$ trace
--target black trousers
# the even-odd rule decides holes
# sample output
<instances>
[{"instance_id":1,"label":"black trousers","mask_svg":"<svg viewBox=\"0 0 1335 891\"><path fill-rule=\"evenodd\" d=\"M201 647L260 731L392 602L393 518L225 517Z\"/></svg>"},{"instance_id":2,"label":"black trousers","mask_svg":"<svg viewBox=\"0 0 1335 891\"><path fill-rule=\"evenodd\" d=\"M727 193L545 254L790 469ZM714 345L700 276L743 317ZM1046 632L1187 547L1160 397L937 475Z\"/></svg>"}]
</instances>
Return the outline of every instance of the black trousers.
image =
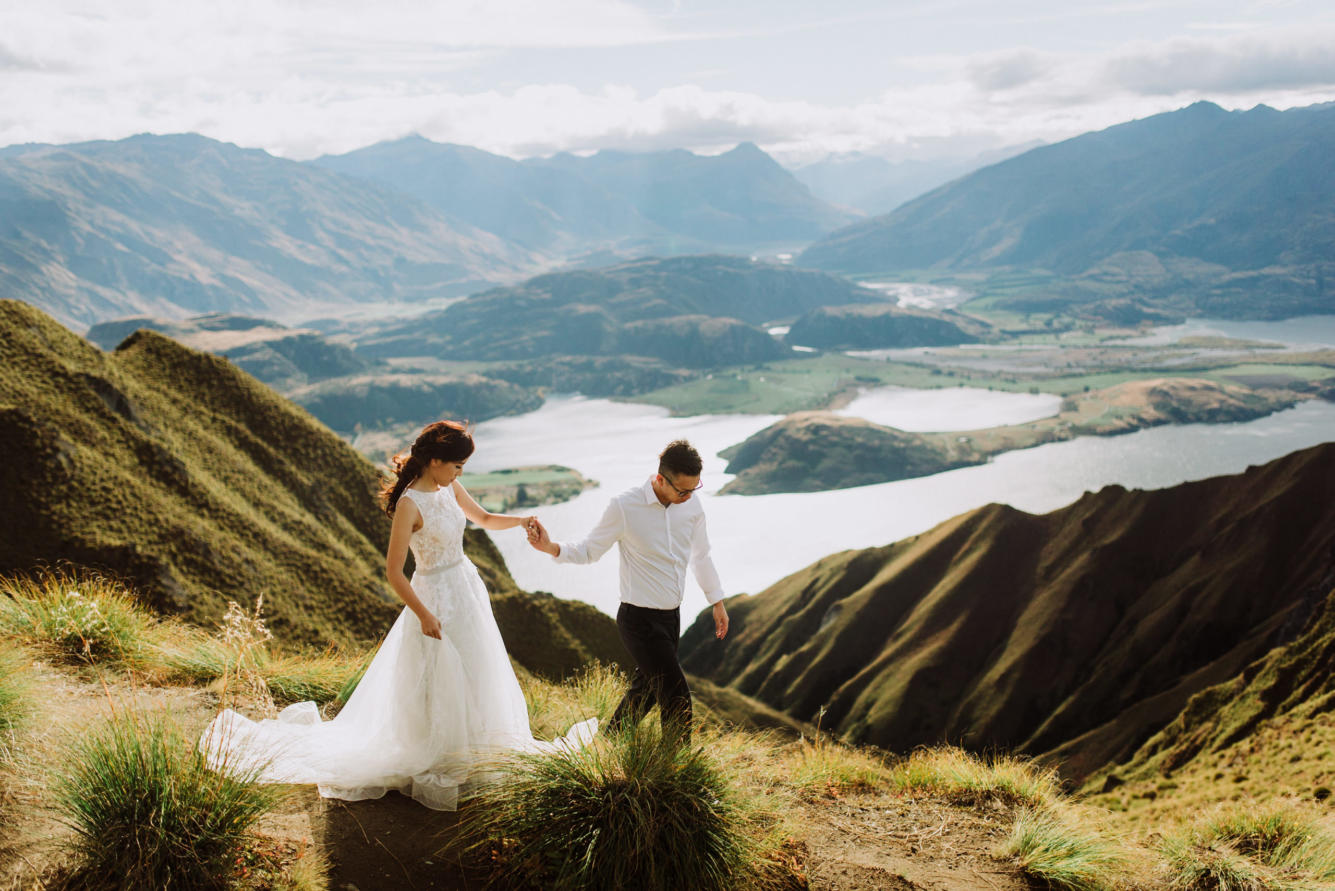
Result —
<instances>
[{"instance_id":1,"label":"black trousers","mask_svg":"<svg viewBox=\"0 0 1335 891\"><path fill-rule=\"evenodd\" d=\"M691 694L677 656L680 628L679 609L661 610L637 606L623 602L618 610L617 625L624 645L636 663L630 686L609 722L608 729L613 732L638 723L655 703L659 706L664 738L673 737L683 741L689 739L692 713Z\"/></svg>"}]
</instances>

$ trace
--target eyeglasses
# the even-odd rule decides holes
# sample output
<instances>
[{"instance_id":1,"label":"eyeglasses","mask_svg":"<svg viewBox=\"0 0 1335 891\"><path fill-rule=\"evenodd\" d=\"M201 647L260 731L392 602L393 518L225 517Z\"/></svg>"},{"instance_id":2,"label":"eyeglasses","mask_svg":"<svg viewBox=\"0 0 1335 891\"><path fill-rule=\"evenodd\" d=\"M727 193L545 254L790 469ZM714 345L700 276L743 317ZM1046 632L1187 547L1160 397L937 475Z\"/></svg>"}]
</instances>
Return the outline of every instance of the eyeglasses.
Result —
<instances>
[{"instance_id":1,"label":"eyeglasses","mask_svg":"<svg viewBox=\"0 0 1335 891\"><path fill-rule=\"evenodd\" d=\"M705 483L701 482L691 489L682 489L677 487L672 479L664 474L660 474L668 483L669 487L673 489L679 497L685 497L703 488Z\"/></svg>"}]
</instances>

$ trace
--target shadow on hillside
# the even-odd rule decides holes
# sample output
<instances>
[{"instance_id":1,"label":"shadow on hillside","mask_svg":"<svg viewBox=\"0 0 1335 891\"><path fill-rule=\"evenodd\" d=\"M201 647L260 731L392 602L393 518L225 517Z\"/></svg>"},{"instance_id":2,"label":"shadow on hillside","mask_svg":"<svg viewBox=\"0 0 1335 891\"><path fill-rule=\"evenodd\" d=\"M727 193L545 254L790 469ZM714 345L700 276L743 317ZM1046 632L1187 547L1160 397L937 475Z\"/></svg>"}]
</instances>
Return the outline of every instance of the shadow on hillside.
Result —
<instances>
[{"instance_id":1,"label":"shadow on hillside","mask_svg":"<svg viewBox=\"0 0 1335 891\"><path fill-rule=\"evenodd\" d=\"M322 845L331 863L329 888L345 889L351 886L359 891L387 888L418 889L481 889L484 876L477 871L465 869L454 854L439 851L453 836L462 816L458 813L434 811L399 793L391 792L381 799L357 802L328 801L324 809Z\"/></svg>"}]
</instances>

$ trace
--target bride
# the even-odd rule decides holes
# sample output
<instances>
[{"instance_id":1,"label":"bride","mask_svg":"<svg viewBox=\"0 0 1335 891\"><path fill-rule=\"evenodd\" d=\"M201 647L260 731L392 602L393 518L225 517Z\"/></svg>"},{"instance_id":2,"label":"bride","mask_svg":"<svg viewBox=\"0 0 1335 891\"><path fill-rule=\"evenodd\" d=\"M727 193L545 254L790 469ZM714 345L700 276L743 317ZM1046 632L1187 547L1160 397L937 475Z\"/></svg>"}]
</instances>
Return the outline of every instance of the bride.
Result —
<instances>
[{"instance_id":1,"label":"bride","mask_svg":"<svg viewBox=\"0 0 1335 891\"><path fill-rule=\"evenodd\" d=\"M456 810L460 795L484 778L490 758L507 751L538 751L586 744L597 730L597 718L581 722L555 743L538 741L531 737L526 704L508 658L479 571L464 557L462 540L467 519L488 530L506 530L529 522L527 518L488 513L457 482L474 445L471 435L457 422L441 421L425 427L407 454L395 457L396 478L382 492L392 523L387 555L387 580L406 606L389 631L354 693L336 717L324 723L313 702L298 703L283 710L276 719L256 722L225 708L205 731L203 741L211 764L219 770L258 771L264 782L317 783L322 796L347 800L377 798L394 788L436 810ZM402 571L409 548L416 562L411 581Z\"/></svg>"}]
</instances>

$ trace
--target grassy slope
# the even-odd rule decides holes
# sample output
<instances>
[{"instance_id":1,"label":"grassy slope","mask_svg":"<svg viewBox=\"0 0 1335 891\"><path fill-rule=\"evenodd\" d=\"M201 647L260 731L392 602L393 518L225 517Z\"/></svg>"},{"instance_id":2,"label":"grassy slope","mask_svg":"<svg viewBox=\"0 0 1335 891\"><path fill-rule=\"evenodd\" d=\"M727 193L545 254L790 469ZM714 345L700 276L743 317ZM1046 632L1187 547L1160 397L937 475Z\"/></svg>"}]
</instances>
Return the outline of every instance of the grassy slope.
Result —
<instances>
[{"instance_id":1,"label":"grassy slope","mask_svg":"<svg viewBox=\"0 0 1335 891\"><path fill-rule=\"evenodd\" d=\"M707 648L707 616L698 618L683 636L684 666L809 721L824 707L826 726L896 751L949 739L975 748L1018 747L1037 754L1069 743L1063 768L1082 778L1111 759L1128 757L1146 738L1173 718L1195 692L1231 677L1275 642L1308 602L1308 592L1326 573L1326 556L1335 545L1335 446L1319 446L1237 475L1144 493L1110 487L1045 516L1032 516L997 504L978 509L905 541L879 548L831 555L754 596L732 601L733 638L726 651Z\"/></svg>"},{"instance_id":2,"label":"grassy slope","mask_svg":"<svg viewBox=\"0 0 1335 891\"><path fill-rule=\"evenodd\" d=\"M1130 822L1160 821L1174 813L1201 809L1224 801L1250 799L1263 803L1290 795L1329 803L1335 780L1335 722L1329 712L1335 701L1335 678L1330 671L1335 657L1335 594L1333 590L1321 603L1299 637L1268 652L1228 680L1199 691L1167 726L1148 740L1131 758L1098 771L1084 786L1093 803L1125 814ZM1335 585L1334 570L1324 580Z\"/></svg>"},{"instance_id":3,"label":"grassy slope","mask_svg":"<svg viewBox=\"0 0 1335 891\"><path fill-rule=\"evenodd\" d=\"M37 310L18 301L0 301L0 446L7 458L0 467L0 498L8 533L0 539L0 573L65 562L102 568L126 577L155 610L209 626L220 620L230 599L249 605L261 594L271 629L289 643L367 644L382 635L400 608L382 578L389 523L376 503L377 473L371 464L310 416L220 358L188 349L151 331L138 334L106 355ZM492 593L503 634L522 665L558 677L595 658L618 663L625 657L612 620L583 604L538 597L519 591L486 533L470 529L464 546Z\"/></svg>"},{"instance_id":4,"label":"grassy slope","mask_svg":"<svg viewBox=\"0 0 1335 891\"><path fill-rule=\"evenodd\" d=\"M314 643L369 638L394 614L379 568L389 529L375 502L376 475L372 467L317 422L223 360L185 348L149 331L131 338L107 356L28 305L8 300L1 304L0 425L7 460L0 472L0 489L16 533L0 543L0 568L14 570L63 561L102 566L130 577L156 608L207 624L220 618L228 599L249 602L263 593L276 631Z\"/></svg>"}]
</instances>

